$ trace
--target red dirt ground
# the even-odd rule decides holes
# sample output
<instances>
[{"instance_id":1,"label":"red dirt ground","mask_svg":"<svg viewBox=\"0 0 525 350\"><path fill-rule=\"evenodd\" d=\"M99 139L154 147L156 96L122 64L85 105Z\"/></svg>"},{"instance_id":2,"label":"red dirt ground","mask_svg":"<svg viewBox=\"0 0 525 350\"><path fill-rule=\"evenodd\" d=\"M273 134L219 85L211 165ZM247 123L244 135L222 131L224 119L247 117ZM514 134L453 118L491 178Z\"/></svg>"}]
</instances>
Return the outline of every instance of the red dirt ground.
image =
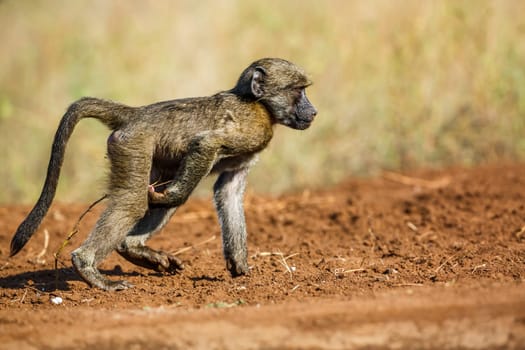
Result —
<instances>
[{"instance_id":1,"label":"red dirt ground","mask_svg":"<svg viewBox=\"0 0 525 350\"><path fill-rule=\"evenodd\" d=\"M150 242L152 246L179 254L187 266L181 274L163 275L131 265L114 253L100 267L111 278L126 279L135 285L134 289L110 293L86 287L71 268L69 252L80 244L95 221L103 205L99 205L83 219L78 233L60 255L57 281L53 255L88 205L54 205L37 233L22 252L14 258L8 258L10 237L30 208L17 206L0 207L0 348L57 349L113 348L291 349L466 348L524 349L525 342L525 164L501 164L469 169L414 172L405 177L392 173L371 179L351 179L336 188L311 191L274 198L248 194L246 200L251 275L231 279L222 260L219 228L211 201L192 200L179 211L165 229ZM47 230L50 244L41 255ZM59 295L64 301L57 306L50 301Z\"/></svg>"}]
</instances>

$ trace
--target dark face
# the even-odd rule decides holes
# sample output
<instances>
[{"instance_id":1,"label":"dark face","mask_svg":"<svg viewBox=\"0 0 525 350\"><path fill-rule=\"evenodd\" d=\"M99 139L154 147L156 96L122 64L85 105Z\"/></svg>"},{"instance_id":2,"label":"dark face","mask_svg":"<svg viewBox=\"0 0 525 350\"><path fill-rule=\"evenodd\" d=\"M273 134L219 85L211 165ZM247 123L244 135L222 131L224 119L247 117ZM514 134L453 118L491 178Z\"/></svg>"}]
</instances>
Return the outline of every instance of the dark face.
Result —
<instances>
[{"instance_id":1,"label":"dark face","mask_svg":"<svg viewBox=\"0 0 525 350\"><path fill-rule=\"evenodd\" d=\"M301 86L299 87L290 87L283 90L273 96L263 98L262 102L271 112L277 123L296 129L301 130L307 129L313 121L317 113L316 109L307 98L305 91L306 87Z\"/></svg>"},{"instance_id":2,"label":"dark face","mask_svg":"<svg viewBox=\"0 0 525 350\"><path fill-rule=\"evenodd\" d=\"M267 58L252 63L242 74L235 88L230 91L244 98L259 101L269 110L276 122L298 130L303 130L309 127L317 113L315 107L311 104L306 95L305 90L311 83L302 69L290 62L285 60L273 58Z\"/></svg>"},{"instance_id":3,"label":"dark face","mask_svg":"<svg viewBox=\"0 0 525 350\"><path fill-rule=\"evenodd\" d=\"M282 121L281 123L295 129L302 130L307 129L311 124L315 117L317 113L316 109L311 103L308 99L306 95L305 88L300 88L296 93L296 97L292 106L292 110L289 116Z\"/></svg>"}]
</instances>

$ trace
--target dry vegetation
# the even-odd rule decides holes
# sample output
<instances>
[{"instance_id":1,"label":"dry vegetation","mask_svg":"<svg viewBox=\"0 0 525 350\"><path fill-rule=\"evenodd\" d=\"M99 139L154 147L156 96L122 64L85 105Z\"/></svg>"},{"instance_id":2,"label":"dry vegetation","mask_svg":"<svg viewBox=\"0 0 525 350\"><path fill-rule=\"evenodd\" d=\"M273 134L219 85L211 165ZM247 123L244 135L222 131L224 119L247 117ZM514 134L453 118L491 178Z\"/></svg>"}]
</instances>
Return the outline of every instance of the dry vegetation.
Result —
<instances>
[{"instance_id":1,"label":"dry vegetation","mask_svg":"<svg viewBox=\"0 0 525 350\"><path fill-rule=\"evenodd\" d=\"M241 69L254 59L264 56L279 56L290 59L307 68L316 82L309 94L321 113L316 123L306 134L282 129L251 176L251 188L274 192L295 187L333 183L349 173L368 174L382 168L399 169L455 163L474 164L502 158L524 159L525 153L525 1L329 1L122 1L1 1L0 6L0 156L1 202L32 202L39 192L45 172L53 133L60 117L69 103L84 95L103 97L138 105L171 98L210 94L233 85ZM58 196L62 201L89 201L101 195L104 173L104 148L107 132L95 122L87 121L79 127L69 148Z\"/></svg>"}]
</instances>

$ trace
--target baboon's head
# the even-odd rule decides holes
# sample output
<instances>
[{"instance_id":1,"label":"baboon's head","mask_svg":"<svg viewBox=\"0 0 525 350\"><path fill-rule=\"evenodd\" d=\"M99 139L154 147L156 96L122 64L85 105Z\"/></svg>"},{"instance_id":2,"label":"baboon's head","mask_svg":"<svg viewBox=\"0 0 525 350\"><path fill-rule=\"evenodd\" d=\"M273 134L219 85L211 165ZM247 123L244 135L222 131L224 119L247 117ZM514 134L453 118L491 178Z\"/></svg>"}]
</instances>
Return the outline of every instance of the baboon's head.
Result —
<instances>
[{"instance_id":1,"label":"baboon's head","mask_svg":"<svg viewBox=\"0 0 525 350\"><path fill-rule=\"evenodd\" d=\"M260 101L270 112L277 122L295 129L303 130L309 127L317 113L316 109L310 102L306 96L305 90L312 82L308 78L303 70L292 63L283 59L273 58L265 58L254 62L242 73L235 88L231 91L244 98L256 100Z\"/></svg>"}]
</instances>

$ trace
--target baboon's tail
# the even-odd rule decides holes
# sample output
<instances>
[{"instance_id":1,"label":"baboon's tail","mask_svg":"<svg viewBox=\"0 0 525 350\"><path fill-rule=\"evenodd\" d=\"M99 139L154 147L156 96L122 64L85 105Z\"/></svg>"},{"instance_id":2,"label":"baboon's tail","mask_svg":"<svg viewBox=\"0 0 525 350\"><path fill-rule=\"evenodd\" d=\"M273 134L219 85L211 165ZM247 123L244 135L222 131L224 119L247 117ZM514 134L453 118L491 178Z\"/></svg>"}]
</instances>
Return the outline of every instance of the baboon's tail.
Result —
<instances>
[{"instance_id":1,"label":"baboon's tail","mask_svg":"<svg viewBox=\"0 0 525 350\"><path fill-rule=\"evenodd\" d=\"M24 246L29 240L39 226L50 206L55 195L61 168L63 162L66 145L77 123L84 118L95 118L107 125L110 129L115 130L123 126L132 114L133 108L112 102L93 98L82 98L70 106L62 118L56 132L52 146L51 155L48 167L46 179L40 196L30 213L20 225L12 239L11 246L10 256L16 255Z\"/></svg>"}]
</instances>

